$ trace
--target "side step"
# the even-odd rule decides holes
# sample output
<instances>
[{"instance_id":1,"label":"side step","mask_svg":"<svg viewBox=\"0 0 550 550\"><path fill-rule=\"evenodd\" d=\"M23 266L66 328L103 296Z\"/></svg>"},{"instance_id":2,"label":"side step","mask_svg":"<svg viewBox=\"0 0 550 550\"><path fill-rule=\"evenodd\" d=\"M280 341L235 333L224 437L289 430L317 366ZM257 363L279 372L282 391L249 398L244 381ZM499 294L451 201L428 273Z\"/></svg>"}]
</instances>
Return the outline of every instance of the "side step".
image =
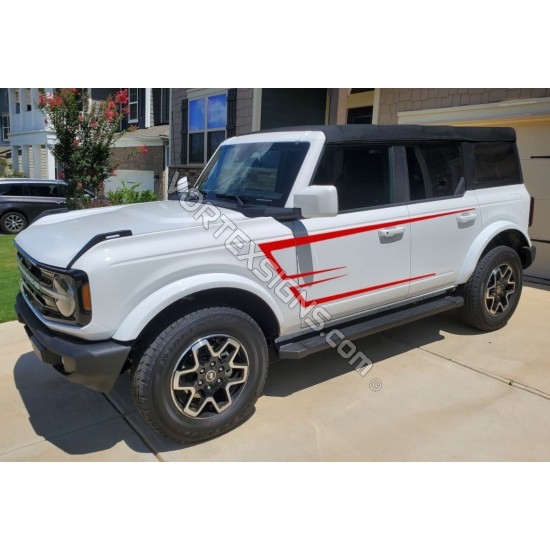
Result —
<instances>
[{"instance_id":1,"label":"side step","mask_svg":"<svg viewBox=\"0 0 550 550\"><path fill-rule=\"evenodd\" d=\"M345 337L340 337L338 332L331 335L330 341L337 346L341 341L358 339L426 317L452 309L462 307L464 303L463 297L453 296L448 296L422 303L397 311L391 311L380 314L372 318L341 327L336 327ZM288 343L275 341L275 346L281 359L300 359L327 348L332 347L326 336L331 331L327 328L326 332L316 333Z\"/></svg>"}]
</instances>

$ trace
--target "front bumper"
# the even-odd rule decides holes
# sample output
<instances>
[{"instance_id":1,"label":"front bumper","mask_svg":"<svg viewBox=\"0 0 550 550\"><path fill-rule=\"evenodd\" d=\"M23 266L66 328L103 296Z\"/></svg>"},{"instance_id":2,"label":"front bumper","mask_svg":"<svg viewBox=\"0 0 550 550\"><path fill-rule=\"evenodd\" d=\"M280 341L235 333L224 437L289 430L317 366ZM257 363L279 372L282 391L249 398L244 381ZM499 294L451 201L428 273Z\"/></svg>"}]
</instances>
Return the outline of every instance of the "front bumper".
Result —
<instances>
[{"instance_id":1,"label":"front bumper","mask_svg":"<svg viewBox=\"0 0 550 550\"><path fill-rule=\"evenodd\" d=\"M16 299L15 309L19 321L25 325L25 329L31 341L34 352L43 362L49 364L71 381L85 385L89 388L103 392L110 392L122 370L130 351L130 346L117 343L112 341L98 342L93 342L81 340L53 332L38 319L20 292Z\"/></svg>"}]
</instances>

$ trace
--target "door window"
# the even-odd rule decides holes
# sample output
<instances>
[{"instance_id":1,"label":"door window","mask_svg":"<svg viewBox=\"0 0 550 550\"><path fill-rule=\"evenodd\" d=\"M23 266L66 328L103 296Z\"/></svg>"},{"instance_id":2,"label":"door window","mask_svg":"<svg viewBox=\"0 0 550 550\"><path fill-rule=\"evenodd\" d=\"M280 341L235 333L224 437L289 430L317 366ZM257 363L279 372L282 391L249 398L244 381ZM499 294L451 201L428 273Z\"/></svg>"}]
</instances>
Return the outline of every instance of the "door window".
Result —
<instances>
[{"instance_id":1,"label":"door window","mask_svg":"<svg viewBox=\"0 0 550 550\"><path fill-rule=\"evenodd\" d=\"M11 183L13 184L8 184L0 185L0 195L9 196L28 196L28 186L23 184L15 183Z\"/></svg>"},{"instance_id":2,"label":"door window","mask_svg":"<svg viewBox=\"0 0 550 550\"><path fill-rule=\"evenodd\" d=\"M449 197L461 194L464 190L463 179L464 175L460 144L456 143L443 143L439 144L421 144L406 148L409 177L410 199L414 201L435 198Z\"/></svg>"},{"instance_id":3,"label":"door window","mask_svg":"<svg viewBox=\"0 0 550 550\"><path fill-rule=\"evenodd\" d=\"M51 184L43 183L44 184L31 185L29 186L30 194L31 196L40 197L52 197L50 196L56 197L58 196L56 186L55 184Z\"/></svg>"},{"instance_id":4,"label":"door window","mask_svg":"<svg viewBox=\"0 0 550 550\"><path fill-rule=\"evenodd\" d=\"M369 146L346 147L330 146L326 148L313 181L314 185L335 185L338 192L339 208L341 212L391 204L393 200L393 190L389 159L389 146Z\"/></svg>"}]
</instances>

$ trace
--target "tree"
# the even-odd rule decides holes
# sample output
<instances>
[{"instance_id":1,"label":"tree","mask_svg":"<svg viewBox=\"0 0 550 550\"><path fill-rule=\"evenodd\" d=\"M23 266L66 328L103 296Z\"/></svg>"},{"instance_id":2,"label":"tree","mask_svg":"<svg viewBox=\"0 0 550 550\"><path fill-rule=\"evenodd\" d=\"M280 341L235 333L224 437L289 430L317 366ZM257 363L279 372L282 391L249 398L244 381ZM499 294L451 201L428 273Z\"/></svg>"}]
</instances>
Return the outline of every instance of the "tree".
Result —
<instances>
[{"instance_id":1,"label":"tree","mask_svg":"<svg viewBox=\"0 0 550 550\"><path fill-rule=\"evenodd\" d=\"M97 194L106 179L112 175L121 164L136 154L148 152L145 146L138 147L126 157L115 162L111 157L111 149L117 139L127 132L136 129L132 127L125 130L121 130L121 122L128 112L128 91L123 89L101 102L90 102L87 94L75 88L62 88L52 92L40 94L38 107L46 115L46 123L52 127L56 135L56 141L50 148L54 157L63 170L61 176L68 184L69 201L76 206L84 188L92 190Z\"/></svg>"}]
</instances>

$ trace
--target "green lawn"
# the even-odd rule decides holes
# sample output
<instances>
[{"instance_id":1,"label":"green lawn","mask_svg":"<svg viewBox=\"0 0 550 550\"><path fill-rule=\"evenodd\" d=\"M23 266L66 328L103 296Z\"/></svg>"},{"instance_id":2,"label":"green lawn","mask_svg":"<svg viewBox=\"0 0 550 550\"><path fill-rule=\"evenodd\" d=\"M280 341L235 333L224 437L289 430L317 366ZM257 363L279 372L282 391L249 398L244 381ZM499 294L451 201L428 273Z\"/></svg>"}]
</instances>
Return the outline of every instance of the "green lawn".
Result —
<instances>
[{"instance_id":1,"label":"green lawn","mask_svg":"<svg viewBox=\"0 0 550 550\"><path fill-rule=\"evenodd\" d=\"M19 288L19 273L16 262L16 251L13 244L14 236L6 235L0 235L0 323L16 319L14 308L15 298Z\"/></svg>"}]
</instances>

